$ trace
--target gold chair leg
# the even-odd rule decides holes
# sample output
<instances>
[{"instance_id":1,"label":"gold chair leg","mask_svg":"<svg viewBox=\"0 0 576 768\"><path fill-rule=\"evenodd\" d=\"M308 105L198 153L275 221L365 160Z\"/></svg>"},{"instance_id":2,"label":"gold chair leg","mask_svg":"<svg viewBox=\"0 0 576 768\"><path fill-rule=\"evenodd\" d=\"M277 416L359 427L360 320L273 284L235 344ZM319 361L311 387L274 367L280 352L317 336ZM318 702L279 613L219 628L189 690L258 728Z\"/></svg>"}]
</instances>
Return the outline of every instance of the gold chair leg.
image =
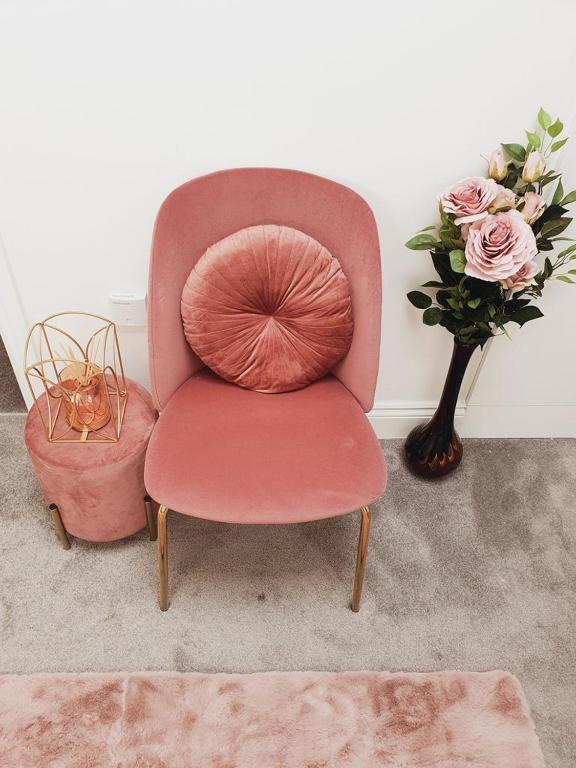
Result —
<instances>
[{"instance_id":1,"label":"gold chair leg","mask_svg":"<svg viewBox=\"0 0 576 768\"><path fill-rule=\"evenodd\" d=\"M353 592L352 609L355 613L359 611L362 592L366 559L369 534L370 529L371 515L369 508L366 506L361 508L361 523L359 539Z\"/></svg>"},{"instance_id":2,"label":"gold chair leg","mask_svg":"<svg viewBox=\"0 0 576 768\"><path fill-rule=\"evenodd\" d=\"M64 526L60 514L57 504L50 504L49 509L51 517L55 530L57 536L64 550L70 550L70 543Z\"/></svg>"},{"instance_id":3,"label":"gold chair leg","mask_svg":"<svg viewBox=\"0 0 576 768\"><path fill-rule=\"evenodd\" d=\"M147 526L149 538L150 541L155 541L157 538L157 531L156 516L153 507L153 503L151 497L147 495L144 498L145 509L146 509Z\"/></svg>"},{"instance_id":4,"label":"gold chair leg","mask_svg":"<svg viewBox=\"0 0 576 768\"><path fill-rule=\"evenodd\" d=\"M157 518L158 530L159 571L160 579L160 609L165 612L168 608L168 586L167 533L167 518L168 508L164 505L160 505Z\"/></svg>"}]
</instances>

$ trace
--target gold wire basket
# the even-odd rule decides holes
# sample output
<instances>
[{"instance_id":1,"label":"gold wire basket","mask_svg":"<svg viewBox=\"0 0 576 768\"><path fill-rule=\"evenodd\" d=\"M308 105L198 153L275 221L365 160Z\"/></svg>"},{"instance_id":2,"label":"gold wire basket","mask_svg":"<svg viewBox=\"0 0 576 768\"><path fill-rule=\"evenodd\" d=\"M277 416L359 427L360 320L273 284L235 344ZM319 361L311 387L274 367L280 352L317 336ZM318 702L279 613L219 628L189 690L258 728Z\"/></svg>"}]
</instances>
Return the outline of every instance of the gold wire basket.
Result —
<instances>
[{"instance_id":1,"label":"gold wire basket","mask_svg":"<svg viewBox=\"0 0 576 768\"><path fill-rule=\"evenodd\" d=\"M123 367L115 323L103 317L85 312L63 312L52 315L33 326L28 335L25 347L25 373L28 385L43 423L49 442L115 442L119 441L128 395L127 384ZM75 338L72 331L89 339L84 347Z\"/></svg>"}]
</instances>

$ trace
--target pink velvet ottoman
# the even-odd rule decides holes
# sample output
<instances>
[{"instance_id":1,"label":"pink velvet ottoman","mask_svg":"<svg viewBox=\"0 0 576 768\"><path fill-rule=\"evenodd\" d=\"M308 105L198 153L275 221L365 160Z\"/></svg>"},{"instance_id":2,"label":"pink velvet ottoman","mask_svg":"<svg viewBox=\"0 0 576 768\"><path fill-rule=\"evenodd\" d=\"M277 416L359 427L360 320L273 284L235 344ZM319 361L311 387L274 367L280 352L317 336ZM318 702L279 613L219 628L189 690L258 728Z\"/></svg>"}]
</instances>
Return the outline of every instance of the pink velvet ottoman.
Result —
<instances>
[{"instance_id":1,"label":"pink velvet ottoman","mask_svg":"<svg viewBox=\"0 0 576 768\"><path fill-rule=\"evenodd\" d=\"M151 500L147 497L144 482L144 463L147 444L157 417L150 396L146 390L133 381L128 381L128 399L119 442L99 443L56 443L48 441L36 405L28 414L25 431L25 441L46 502L49 506L59 539L65 548L69 548L67 533L88 541L101 542L116 540L130 535L148 525L150 539L155 538L155 522Z\"/></svg>"}]
</instances>

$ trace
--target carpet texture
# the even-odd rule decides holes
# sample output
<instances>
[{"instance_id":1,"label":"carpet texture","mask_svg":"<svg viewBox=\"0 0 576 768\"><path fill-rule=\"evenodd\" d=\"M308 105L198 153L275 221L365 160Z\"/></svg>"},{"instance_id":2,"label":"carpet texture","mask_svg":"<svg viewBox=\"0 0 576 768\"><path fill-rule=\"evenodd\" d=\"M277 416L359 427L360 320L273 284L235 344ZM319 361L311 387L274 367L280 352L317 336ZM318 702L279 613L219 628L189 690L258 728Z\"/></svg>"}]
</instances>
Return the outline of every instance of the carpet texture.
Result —
<instances>
[{"instance_id":1,"label":"carpet texture","mask_svg":"<svg viewBox=\"0 0 576 768\"><path fill-rule=\"evenodd\" d=\"M26 409L22 395L16 380L12 366L3 342L0 336L0 414L14 412L24 412Z\"/></svg>"},{"instance_id":2,"label":"carpet texture","mask_svg":"<svg viewBox=\"0 0 576 768\"><path fill-rule=\"evenodd\" d=\"M66 676L0 676L0 768L184 768L376 768L545 768L527 705L517 679L503 672L419 674L278 672L248 675L157 674Z\"/></svg>"},{"instance_id":3,"label":"carpet texture","mask_svg":"<svg viewBox=\"0 0 576 768\"><path fill-rule=\"evenodd\" d=\"M168 670L202 672L256 672L278 670L367 670L418 671L507 669L519 678L530 704L548 768L573 768L576 764L576 510L576 440L466 440L464 461L456 473L437 483L412 478L401 462L401 441L383 441L390 477L385 497L374 509L362 608L358 615L349 610L359 521L357 515L287 527L223 525L176 516L169 516L171 608L165 614L158 610L156 549L143 532L118 543L90 544L73 539L71 551L60 549L49 523L22 441L24 419L18 415L0 417L0 570L0 673Z\"/></svg>"}]
</instances>

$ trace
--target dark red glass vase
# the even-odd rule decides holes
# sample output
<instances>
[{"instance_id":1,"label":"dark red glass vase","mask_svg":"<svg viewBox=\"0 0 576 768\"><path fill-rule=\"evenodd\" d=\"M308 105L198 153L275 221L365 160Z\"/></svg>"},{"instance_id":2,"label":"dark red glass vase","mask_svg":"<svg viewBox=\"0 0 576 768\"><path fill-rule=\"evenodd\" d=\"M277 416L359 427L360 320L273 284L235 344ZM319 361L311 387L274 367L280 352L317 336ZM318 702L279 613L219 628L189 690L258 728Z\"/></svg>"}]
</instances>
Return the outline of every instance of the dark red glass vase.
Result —
<instances>
[{"instance_id":1,"label":"dark red glass vase","mask_svg":"<svg viewBox=\"0 0 576 768\"><path fill-rule=\"evenodd\" d=\"M407 437L405 445L405 453L409 467L415 472L423 477L432 478L440 477L454 470L459 464L462 458L463 450L462 442L454 428L454 415L460 389L467 366L475 350L478 345L460 345L455 341L450 365L441 398L437 409L431 420L414 428Z\"/></svg>"}]
</instances>

